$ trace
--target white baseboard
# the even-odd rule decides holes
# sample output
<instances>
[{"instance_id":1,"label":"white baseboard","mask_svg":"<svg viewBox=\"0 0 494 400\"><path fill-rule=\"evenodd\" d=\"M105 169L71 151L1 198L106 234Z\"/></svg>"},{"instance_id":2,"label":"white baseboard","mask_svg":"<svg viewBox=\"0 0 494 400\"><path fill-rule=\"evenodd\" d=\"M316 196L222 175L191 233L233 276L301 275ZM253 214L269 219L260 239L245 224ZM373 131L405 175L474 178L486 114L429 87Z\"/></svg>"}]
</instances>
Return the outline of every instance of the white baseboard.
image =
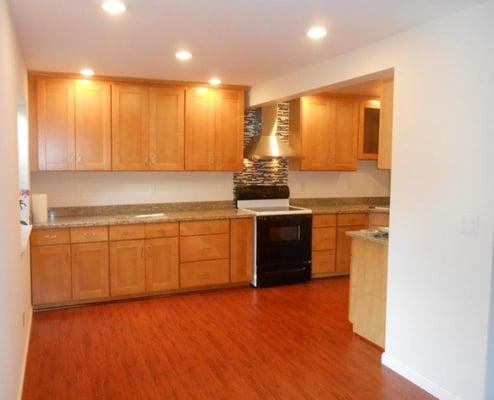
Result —
<instances>
[{"instance_id":1,"label":"white baseboard","mask_svg":"<svg viewBox=\"0 0 494 400\"><path fill-rule=\"evenodd\" d=\"M411 369L399 361L391 357L383 352L381 360L382 364L389 368L437 398L441 400L462 400L458 397L430 380L417 372Z\"/></svg>"},{"instance_id":2,"label":"white baseboard","mask_svg":"<svg viewBox=\"0 0 494 400\"><path fill-rule=\"evenodd\" d=\"M32 307L28 315L27 325L26 336L26 340L24 352L22 368L21 369L21 373L18 391L17 399L20 400L22 399L23 392L23 388L28 356L29 346L31 333L31 329L33 312Z\"/></svg>"}]
</instances>

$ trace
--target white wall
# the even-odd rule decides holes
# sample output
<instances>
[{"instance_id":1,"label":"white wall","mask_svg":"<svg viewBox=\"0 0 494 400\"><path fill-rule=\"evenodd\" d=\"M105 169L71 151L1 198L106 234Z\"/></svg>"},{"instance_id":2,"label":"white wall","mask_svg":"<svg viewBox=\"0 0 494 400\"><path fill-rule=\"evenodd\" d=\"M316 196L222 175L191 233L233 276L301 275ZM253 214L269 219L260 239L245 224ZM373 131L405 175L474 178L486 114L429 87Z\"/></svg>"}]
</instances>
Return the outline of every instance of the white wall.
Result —
<instances>
[{"instance_id":1,"label":"white wall","mask_svg":"<svg viewBox=\"0 0 494 400\"><path fill-rule=\"evenodd\" d=\"M494 85L494 6L493 0L402 33L375 44L255 87L250 92L250 104L255 105L390 68L395 68L395 101L392 174L391 181L391 207L386 344L384 362L443 398L483 399L485 395L485 379L492 266L494 213L493 171L494 127L492 93Z\"/></svg>"},{"instance_id":2,"label":"white wall","mask_svg":"<svg viewBox=\"0 0 494 400\"><path fill-rule=\"evenodd\" d=\"M313 198L336 197L358 197L389 196L390 190L390 171L382 170L377 169L377 161L359 161L357 171L353 172L303 172L289 171L288 183L290 188L290 194L292 198Z\"/></svg>"},{"instance_id":3,"label":"white wall","mask_svg":"<svg viewBox=\"0 0 494 400\"><path fill-rule=\"evenodd\" d=\"M491 290L490 313L490 322L489 327L488 346L487 363L486 374L486 393L485 400L494 399L494 273L493 273L491 277ZM493 253L492 268L494 272L494 270L494 249Z\"/></svg>"},{"instance_id":4,"label":"white wall","mask_svg":"<svg viewBox=\"0 0 494 400\"><path fill-rule=\"evenodd\" d=\"M19 51L6 0L0 0L0 168L0 180L2 187L0 193L0 347L0 399L19 399L31 316L29 269L29 251L21 256L19 213L18 209L19 189L17 140L17 107L20 103L26 105L26 71ZM23 327L23 313L25 313L25 323Z\"/></svg>"},{"instance_id":5,"label":"white wall","mask_svg":"<svg viewBox=\"0 0 494 400\"><path fill-rule=\"evenodd\" d=\"M48 193L48 207L104 205L155 203L174 202L213 201L233 200L233 178L232 173L222 172L111 172L40 172L32 174L31 185L33 193Z\"/></svg>"}]
</instances>

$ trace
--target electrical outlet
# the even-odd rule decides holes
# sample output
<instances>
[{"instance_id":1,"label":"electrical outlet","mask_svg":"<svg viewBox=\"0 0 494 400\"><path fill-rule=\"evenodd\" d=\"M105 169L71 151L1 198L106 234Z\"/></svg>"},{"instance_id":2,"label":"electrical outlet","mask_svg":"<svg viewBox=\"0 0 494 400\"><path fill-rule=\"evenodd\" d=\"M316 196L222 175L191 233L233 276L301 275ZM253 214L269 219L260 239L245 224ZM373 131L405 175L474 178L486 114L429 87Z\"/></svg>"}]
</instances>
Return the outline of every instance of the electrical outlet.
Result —
<instances>
[{"instance_id":1,"label":"electrical outlet","mask_svg":"<svg viewBox=\"0 0 494 400\"><path fill-rule=\"evenodd\" d=\"M479 234L479 217L476 215L466 215L462 218L461 223L461 233L465 235L469 235L476 236Z\"/></svg>"}]
</instances>

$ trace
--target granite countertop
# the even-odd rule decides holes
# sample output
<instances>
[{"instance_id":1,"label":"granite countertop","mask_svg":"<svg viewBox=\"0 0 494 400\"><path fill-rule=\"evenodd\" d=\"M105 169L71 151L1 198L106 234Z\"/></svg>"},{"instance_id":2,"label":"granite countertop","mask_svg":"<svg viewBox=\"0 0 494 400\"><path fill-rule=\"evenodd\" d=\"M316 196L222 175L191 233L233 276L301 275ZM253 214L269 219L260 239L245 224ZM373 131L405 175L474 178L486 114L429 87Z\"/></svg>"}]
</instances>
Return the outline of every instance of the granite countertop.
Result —
<instances>
[{"instance_id":1,"label":"granite countertop","mask_svg":"<svg viewBox=\"0 0 494 400\"><path fill-rule=\"evenodd\" d=\"M165 212L164 215L153 215L143 218L136 217L144 213L109 214L105 215L86 215L58 216L51 218L45 223L37 223L33 225L33 229L79 227L112 225L131 224L139 224L201 220L229 219L236 218L247 218L252 217L252 214L244 211L233 208L225 209L203 210L189 210Z\"/></svg>"},{"instance_id":2,"label":"granite countertop","mask_svg":"<svg viewBox=\"0 0 494 400\"><path fill-rule=\"evenodd\" d=\"M314 215L329 214L336 214L359 213L365 213L369 212L382 213L389 213L389 207L381 206L374 206L362 204L363 205L337 205L315 206L308 206L307 208L311 209Z\"/></svg>"},{"instance_id":3,"label":"granite countertop","mask_svg":"<svg viewBox=\"0 0 494 400\"><path fill-rule=\"evenodd\" d=\"M357 231L350 231L346 232L346 235L351 237L354 238L363 240L375 243L380 245L387 246L388 246L388 237L377 237L365 230L361 230Z\"/></svg>"}]
</instances>

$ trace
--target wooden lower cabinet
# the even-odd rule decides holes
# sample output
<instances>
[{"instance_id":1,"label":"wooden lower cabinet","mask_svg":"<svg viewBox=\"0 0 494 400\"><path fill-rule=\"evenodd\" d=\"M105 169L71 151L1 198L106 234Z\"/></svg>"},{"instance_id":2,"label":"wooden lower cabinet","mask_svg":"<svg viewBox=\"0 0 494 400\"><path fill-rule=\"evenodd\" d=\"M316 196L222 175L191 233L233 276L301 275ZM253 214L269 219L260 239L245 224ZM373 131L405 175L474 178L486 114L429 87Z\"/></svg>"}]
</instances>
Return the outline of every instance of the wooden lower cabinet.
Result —
<instances>
[{"instance_id":1,"label":"wooden lower cabinet","mask_svg":"<svg viewBox=\"0 0 494 400\"><path fill-rule=\"evenodd\" d=\"M227 284L229 281L229 259L224 259L222 260L212 260L181 263L180 268L180 288L186 288L203 287L215 285Z\"/></svg>"},{"instance_id":2,"label":"wooden lower cabinet","mask_svg":"<svg viewBox=\"0 0 494 400\"><path fill-rule=\"evenodd\" d=\"M109 265L108 242L101 242L99 243L93 243L73 244L71 248L72 260L72 300L84 300L102 298L109 296Z\"/></svg>"},{"instance_id":3,"label":"wooden lower cabinet","mask_svg":"<svg viewBox=\"0 0 494 400\"><path fill-rule=\"evenodd\" d=\"M112 297L136 296L176 290L183 288L204 288L232 283L242 283L251 281L253 261L253 218L204 221L173 222L150 224L136 224L58 229L34 229L31 239L32 296L34 308L38 309L106 300Z\"/></svg>"},{"instance_id":4,"label":"wooden lower cabinet","mask_svg":"<svg viewBox=\"0 0 494 400\"><path fill-rule=\"evenodd\" d=\"M32 247L31 252L32 292L33 305L38 305L52 303L58 303L71 300L72 293L71 286L71 273L70 250L70 245L59 245Z\"/></svg>"},{"instance_id":5,"label":"wooden lower cabinet","mask_svg":"<svg viewBox=\"0 0 494 400\"><path fill-rule=\"evenodd\" d=\"M312 275L315 276L324 274L328 274L336 272L336 268L335 264L336 260L335 250L321 250L317 251L312 251Z\"/></svg>"},{"instance_id":6,"label":"wooden lower cabinet","mask_svg":"<svg viewBox=\"0 0 494 400\"><path fill-rule=\"evenodd\" d=\"M146 240L146 292L154 292L178 289L179 285L179 248L178 237L151 239Z\"/></svg>"},{"instance_id":7,"label":"wooden lower cabinet","mask_svg":"<svg viewBox=\"0 0 494 400\"><path fill-rule=\"evenodd\" d=\"M253 220L250 218L246 219L241 219L231 220L231 225L230 229L231 233L230 248L230 282L234 283L247 282L251 281L252 277L253 263Z\"/></svg>"},{"instance_id":8,"label":"wooden lower cabinet","mask_svg":"<svg viewBox=\"0 0 494 400\"><path fill-rule=\"evenodd\" d=\"M353 226L337 227L337 239L336 262L336 272L345 273L350 272L351 250L351 238L345 234L348 231L355 231L368 228L367 225L361 225L357 226Z\"/></svg>"},{"instance_id":9,"label":"wooden lower cabinet","mask_svg":"<svg viewBox=\"0 0 494 400\"><path fill-rule=\"evenodd\" d=\"M118 296L145 293L146 288L145 269L145 240L129 240L127 241L118 241L110 243L110 292L112 296Z\"/></svg>"}]
</instances>

